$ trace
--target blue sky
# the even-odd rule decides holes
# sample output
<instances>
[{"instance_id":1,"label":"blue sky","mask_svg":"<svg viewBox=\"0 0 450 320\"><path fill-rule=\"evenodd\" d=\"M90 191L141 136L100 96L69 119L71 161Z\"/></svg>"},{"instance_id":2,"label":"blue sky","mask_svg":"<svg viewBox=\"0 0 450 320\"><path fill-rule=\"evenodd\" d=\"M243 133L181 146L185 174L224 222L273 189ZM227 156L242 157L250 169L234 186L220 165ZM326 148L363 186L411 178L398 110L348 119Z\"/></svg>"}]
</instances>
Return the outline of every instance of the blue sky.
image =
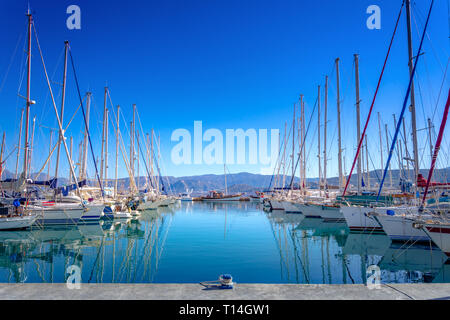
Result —
<instances>
[{"instance_id":1,"label":"blue sky","mask_svg":"<svg viewBox=\"0 0 450 320\"><path fill-rule=\"evenodd\" d=\"M152 127L160 134L164 174L178 176L223 172L223 165L173 165L169 153L176 143L170 141L171 132L179 127L193 131L194 120L202 120L204 129L215 128L221 130L243 128L267 129L278 128L283 132L285 121L291 122L293 104L301 93L305 95L307 119L317 98L317 85L323 85L325 75L329 75L328 145L329 149L328 176L337 176L336 87L335 58L340 56L343 141L346 171L349 171L356 144L353 53L360 54L361 120L365 120L391 36L401 1L350 1L289 1L199 1L75 1L30 1L40 42L59 109L63 60L64 39L70 41L82 93L93 91L92 134L96 156L100 157L100 139L103 102L103 86L108 85L114 105L120 104L128 125L131 120L132 104L136 102L144 131L149 133ZM6 132L8 154L17 143L20 113L25 101L17 97L18 87L24 96L26 84L21 77L26 57L23 53L26 35L26 1L0 1L0 95L0 102L5 111L0 123L0 130ZM418 128L425 128L425 118L433 116L437 133L449 85L449 77L444 75L449 55L448 1L437 0L432 13L423 55L418 65L416 84ZM408 82L406 20L404 11L369 128L369 153L376 168L380 168L377 111L393 135L393 113L399 114ZM32 98L37 101L30 112L37 117L33 171L39 170L48 155L49 130L44 127L57 127L37 50L32 61ZM415 53L430 1L413 1L413 40ZM310 152L306 175L317 177L317 139L314 133L317 129L317 119L314 115L307 147ZM78 104L73 74L69 69L65 118L70 119ZM381 30L369 30L366 26L366 8L373 3L381 7ZM66 26L66 7L76 3L81 9L81 30L69 30ZM82 118L78 113L67 134L74 137L74 152L78 155L78 145L82 137ZM428 167L430 160L425 131L419 131L419 146L423 155L421 167ZM260 165L229 165L229 172L260 172ZM114 168L114 135L110 125L109 171L112 176ZM439 165L448 167L448 139L445 139ZM15 155L7 160L7 169L14 171ZM61 172L68 175L67 162L63 153ZM121 161L120 176L127 174ZM124 132L124 142L128 148L128 134ZM93 167L90 161L89 175L93 176ZM407 112L406 125L410 129L410 120ZM146 174L141 163L141 175ZM37 46L33 38L33 50ZM443 88L438 102L442 82Z\"/></svg>"}]
</instances>

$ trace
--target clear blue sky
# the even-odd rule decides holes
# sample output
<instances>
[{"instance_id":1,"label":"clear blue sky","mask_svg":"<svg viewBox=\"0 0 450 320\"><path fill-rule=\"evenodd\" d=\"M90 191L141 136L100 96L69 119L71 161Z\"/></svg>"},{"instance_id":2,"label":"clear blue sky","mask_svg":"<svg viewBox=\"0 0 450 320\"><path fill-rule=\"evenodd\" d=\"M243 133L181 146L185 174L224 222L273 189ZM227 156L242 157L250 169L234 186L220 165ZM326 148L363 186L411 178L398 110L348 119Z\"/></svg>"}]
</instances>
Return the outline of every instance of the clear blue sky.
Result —
<instances>
[{"instance_id":1,"label":"clear blue sky","mask_svg":"<svg viewBox=\"0 0 450 320\"><path fill-rule=\"evenodd\" d=\"M317 94L317 85L323 85L326 73L330 76L328 126L329 165L328 176L337 176L336 88L335 57L341 57L341 79L343 143L347 173L350 168L356 144L353 53L360 54L361 120L365 120L401 2L390 0L301 1L297 0L265 1L234 0L220 1L88 1L30 1L40 42L59 108L64 40L70 40L82 92L93 91L92 134L96 155L100 157L100 139L104 85L108 85L114 105L120 104L129 126L132 104L136 102L145 133L153 127L161 136L164 174L178 176L224 172L221 165L173 165L169 154L175 143L170 141L171 132L179 127L193 131L193 120L202 120L204 128L232 129L241 128L269 129L278 128L283 132L284 122L292 120L292 106L300 93L305 95L307 118L311 113ZM0 1L0 102L4 111L0 123L0 130L6 132L8 154L17 142L20 113L25 101L17 97L18 87L24 96L26 84L20 77L27 57L23 53L26 35L26 1ZM432 117L437 105L434 121L438 128L450 82L448 74L443 79L449 56L448 0L436 0L416 80L421 90L416 87L418 128L425 127L425 118ZM369 152L376 168L380 168L377 115L379 111L393 135L393 113L399 114L408 82L406 20L403 14L369 129ZM32 81L32 98L38 102L32 108L32 115L37 117L33 171L38 171L47 157L49 145L49 130L41 126L56 127L56 122L35 43L33 38ZM430 0L413 1L413 40L416 53ZM317 139L314 133L317 129L316 115L313 120L307 146L310 151L306 174L311 177L317 176ZM81 7L81 30L67 30L66 25L66 9L71 3ZM65 120L70 119L78 104L73 76L69 70ZM366 7L376 3L381 9L381 30L369 30L366 26ZM66 135L74 137L74 153L78 154L78 144L81 140L83 127L79 113ZM421 166L428 167L430 159L425 131L419 131L419 142L423 158ZM113 175L115 150L113 132L110 126L109 173ZM230 172L246 171L260 173L259 165L229 165ZM444 143L440 166L448 166L448 138ZM14 171L15 155L7 161L7 169ZM62 153L62 173L67 175L67 160ZM126 172L121 160L120 176L125 176ZM124 141L128 149L128 135L124 132ZM437 101L442 82L444 83L439 102ZM411 127L407 112L407 128ZM92 165L88 174L93 175ZM141 164L141 175L145 174Z\"/></svg>"}]
</instances>

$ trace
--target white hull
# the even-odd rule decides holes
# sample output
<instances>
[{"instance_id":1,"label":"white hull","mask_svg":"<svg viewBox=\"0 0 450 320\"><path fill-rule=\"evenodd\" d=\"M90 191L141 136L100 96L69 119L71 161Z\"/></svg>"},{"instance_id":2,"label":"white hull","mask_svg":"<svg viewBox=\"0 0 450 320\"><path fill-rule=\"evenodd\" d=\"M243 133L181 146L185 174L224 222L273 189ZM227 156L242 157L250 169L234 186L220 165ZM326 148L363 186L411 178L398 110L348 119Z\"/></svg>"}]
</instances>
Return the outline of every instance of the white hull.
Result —
<instances>
[{"instance_id":1,"label":"white hull","mask_svg":"<svg viewBox=\"0 0 450 320\"><path fill-rule=\"evenodd\" d=\"M343 215L340 211L340 207L327 206L327 205L308 203L303 204L297 204L302 213L307 217L312 218L322 218L326 222L330 222L334 221L337 222L344 221Z\"/></svg>"},{"instance_id":2,"label":"white hull","mask_svg":"<svg viewBox=\"0 0 450 320\"><path fill-rule=\"evenodd\" d=\"M420 217L415 215L405 216L399 216L381 215L376 217L377 221L381 224L385 233L394 241L429 241L430 239L424 230L415 228L413 226L415 220Z\"/></svg>"},{"instance_id":3,"label":"white hull","mask_svg":"<svg viewBox=\"0 0 450 320\"><path fill-rule=\"evenodd\" d=\"M50 225L73 224L77 224L80 220L84 213L84 210L82 206L77 204L63 204L50 207L36 207L30 208L31 210L37 217L33 225Z\"/></svg>"},{"instance_id":4,"label":"white hull","mask_svg":"<svg viewBox=\"0 0 450 320\"><path fill-rule=\"evenodd\" d=\"M431 224L427 224L423 227L426 228L426 232L436 245L450 258L450 225L446 224L447 225Z\"/></svg>"},{"instance_id":5,"label":"white hull","mask_svg":"<svg viewBox=\"0 0 450 320\"><path fill-rule=\"evenodd\" d=\"M379 223L375 220L373 216L367 216L366 214L375 210L369 207L345 206L341 207L341 212L343 215L350 230L354 232L383 232L383 229Z\"/></svg>"},{"instance_id":6,"label":"white hull","mask_svg":"<svg viewBox=\"0 0 450 320\"><path fill-rule=\"evenodd\" d=\"M23 229L31 226L34 222L36 218L35 216L19 216L15 217L10 217L0 218L0 230L6 230Z\"/></svg>"},{"instance_id":7,"label":"white hull","mask_svg":"<svg viewBox=\"0 0 450 320\"><path fill-rule=\"evenodd\" d=\"M271 210L283 210L284 212L284 207L281 201L275 200L269 200L270 204Z\"/></svg>"},{"instance_id":8,"label":"white hull","mask_svg":"<svg viewBox=\"0 0 450 320\"><path fill-rule=\"evenodd\" d=\"M298 207L297 205L291 202L287 201L282 201L280 203L286 213L302 213L302 212Z\"/></svg>"},{"instance_id":9,"label":"white hull","mask_svg":"<svg viewBox=\"0 0 450 320\"><path fill-rule=\"evenodd\" d=\"M139 204L139 207L138 205L137 209L142 211L145 210L153 210L157 209L160 205L160 202L158 201L146 201L144 202Z\"/></svg>"},{"instance_id":10,"label":"white hull","mask_svg":"<svg viewBox=\"0 0 450 320\"><path fill-rule=\"evenodd\" d=\"M94 221L94 222L98 221L101 217L102 216L105 205L103 204L96 204L92 205L87 205L86 209L81 218L80 222L84 222L85 223Z\"/></svg>"}]
</instances>

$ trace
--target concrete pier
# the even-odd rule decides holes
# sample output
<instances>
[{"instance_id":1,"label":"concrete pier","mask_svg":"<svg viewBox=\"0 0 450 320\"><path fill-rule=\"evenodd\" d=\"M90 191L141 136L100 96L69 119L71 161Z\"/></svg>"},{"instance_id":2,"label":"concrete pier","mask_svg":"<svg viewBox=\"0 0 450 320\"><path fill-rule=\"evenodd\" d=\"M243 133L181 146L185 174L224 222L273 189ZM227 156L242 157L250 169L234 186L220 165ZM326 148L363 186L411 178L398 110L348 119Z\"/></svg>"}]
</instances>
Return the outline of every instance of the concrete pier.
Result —
<instances>
[{"instance_id":1,"label":"concrete pier","mask_svg":"<svg viewBox=\"0 0 450 320\"><path fill-rule=\"evenodd\" d=\"M321 284L317 285L299 284L236 284L233 290L205 290L200 284L81 284L79 289L70 289L64 284L0 284L0 300L7 300L23 299L28 300L90 300L94 299L123 300L329 300L422 300L431 299L450 300L450 284L392 284L386 285L382 284L380 288L370 289L363 284L349 285L327 285Z\"/></svg>"}]
</instances>

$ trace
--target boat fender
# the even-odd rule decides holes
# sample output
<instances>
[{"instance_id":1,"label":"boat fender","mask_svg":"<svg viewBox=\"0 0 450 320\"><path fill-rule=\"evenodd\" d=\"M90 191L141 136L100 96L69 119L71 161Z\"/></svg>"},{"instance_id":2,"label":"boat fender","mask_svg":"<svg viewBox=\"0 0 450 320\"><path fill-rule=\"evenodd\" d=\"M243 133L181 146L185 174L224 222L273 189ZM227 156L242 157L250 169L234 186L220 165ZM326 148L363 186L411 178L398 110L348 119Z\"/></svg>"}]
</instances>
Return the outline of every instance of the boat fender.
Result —
<instances>
[{"instance_id":1,"label":"boat fender","mask_svg":"<svg viewBox=\"0 0 450 320\"><path fill-rule=\"evenodd\" d=\"M394 216L395 215L395 211L393 210L387 210L386 213L387 215Z\"/></svg>"},{"instance_id":2,"label":"boat fender","mask_svg":"<svg viewBox=\"0 0 450 320\"><path fill-rule=\"evenodd\" d=\"M19 206L20 208L20 204L21 205L19 200L17 199L16 198L13 202L14 207L18 208Z\"/></svg>"}]
</instances>

